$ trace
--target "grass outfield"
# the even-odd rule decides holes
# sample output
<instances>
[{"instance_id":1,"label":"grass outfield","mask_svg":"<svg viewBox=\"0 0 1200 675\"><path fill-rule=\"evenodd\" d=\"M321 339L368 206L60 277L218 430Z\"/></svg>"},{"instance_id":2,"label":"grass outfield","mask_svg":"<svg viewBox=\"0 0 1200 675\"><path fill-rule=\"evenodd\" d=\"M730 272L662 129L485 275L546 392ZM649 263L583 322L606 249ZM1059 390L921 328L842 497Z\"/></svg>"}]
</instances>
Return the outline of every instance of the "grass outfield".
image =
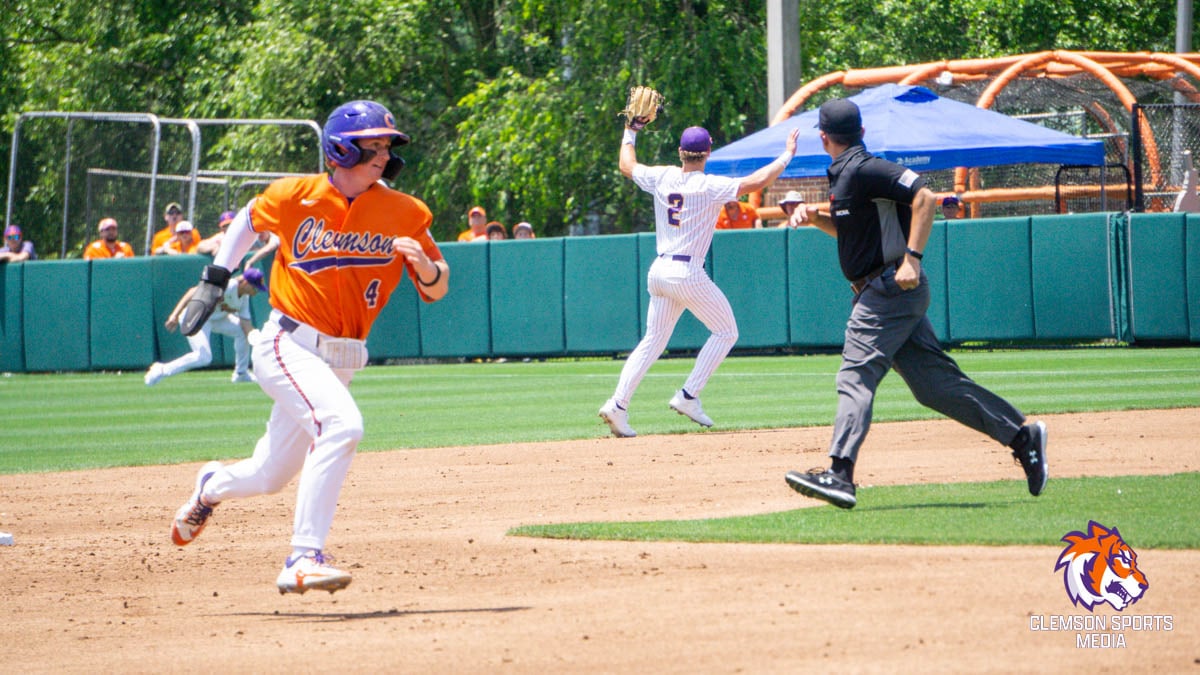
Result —
<instances>
[{"instance_id":1,"label":"grass outfield","mask_svg":"<svg viewBox=\"0 0 1200 675\"><path fill-rule=\"evenodd\" d=\"M822 507L715 520L531 525L510 530L511 535L591 539L819 543L1046 545L1093 519L1138 534L1137 547L1200 548L1200 535L1189 519L1200 510L1200 473L1169 476L1057 479L1038 500L1027 496L1024 480L863 488L858 506L851 511ZM230 385L227 369L184 373L146 388L141 372L3 376L0 380L0 402L7 419L0 441L0 474L244 458L261 434L272 403L255 385ZM595 412L614 388L623 360L594 359L520 363L482 363L372 367L360 373L352 387L367 424L363 451L591 438L608 434ZM1074 412L1200 406L1200 348L964 351L954 355L966 372L1031 415ZM841 358L830 356L728 358L703 394L705 406L720 430L831 425L835 409L834 377ZM667 408L666 402L691 369L693 359L662 359L650 370L631 405L631 422L641 434L701 433L693 423ZM939 417L917 404L896 375L883 382L874 411L878 422Z\"/></svg>"},{"instance_id":2,"label":"grass outfield","mask_svg":"<svg viewBox=\"0 0 1200 675\"><path fill-rule=\"evenodd\" d=\"M1165 476L1094 477L1052 480L1046 492L1034 500L1027 494L1025 479L990 482L877 487L858 490L859 504L850 511L827 506L740 517L700 520L530 525L511 529L508 535L568 539L711 542L833 544L986 545L1042 545L1057 542L1065 533L1081 529L1090 520L1136 535L1135 548L1200 549L1200 531L1194 525L1195 514L1200 513L1200 473L1187 473Z\"/></svg>"},{"instance_id":3,"label":"grass outfield","mask_svg":"<svg viewBox=\"0 0 1200 675\"><path fill-rule=\"evenodd\" d=\"M254 384L230 385L228 369L183 373L147 388L140 373L7 374L0 379L0 404L5 413L4 431L0 435L0 473L40 472L248 457L264 426L272 403ZM623 360L593 359L519 363L480 363L368 367L351 386L367 424L362 451L592 438L608 434L596 412L614 388ZM1200 406L1200 348L1114 349L964 351L953 354L967 374L1031 414ZM835 355L730 358L722 365L703 394L705 408L721 430L831 425L835 409L834 377L841 359ZM701 433L692 422L668 409L667 400L688 375L693 359L661 359L651 369L631 403L631 424L642 434ZM938 418L937 414L919 406L895 374L882 383L875 407L875 421Z\"/></svg>"}]
</instances>

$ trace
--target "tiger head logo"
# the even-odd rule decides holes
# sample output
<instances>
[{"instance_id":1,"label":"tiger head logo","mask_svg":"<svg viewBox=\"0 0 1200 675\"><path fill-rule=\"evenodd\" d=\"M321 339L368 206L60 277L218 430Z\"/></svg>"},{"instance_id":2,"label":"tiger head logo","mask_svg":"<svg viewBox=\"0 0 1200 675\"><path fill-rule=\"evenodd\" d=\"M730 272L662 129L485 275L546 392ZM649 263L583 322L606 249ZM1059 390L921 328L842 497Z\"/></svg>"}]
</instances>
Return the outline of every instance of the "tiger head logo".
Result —
<instances>
[{"instance_id":1,"label":"tiger head logo","mask_svg":"<svg viewBox=\"0 0 1200 675\"><path fill-rule=\"evenodd\" d=\"M1091 612L1096 605L1107 602L1118 611L1138 601L1148 588L1146 577L1137 566L1137 554L1124 542L1117 528L1110 529L1094 521L1090 521L1088 532L1070 532L1061 539L1068 544L1059 557L1055 569L1062 569L1067 593L1075 605L1081 605Z\"/></svg>"}]
</instances>

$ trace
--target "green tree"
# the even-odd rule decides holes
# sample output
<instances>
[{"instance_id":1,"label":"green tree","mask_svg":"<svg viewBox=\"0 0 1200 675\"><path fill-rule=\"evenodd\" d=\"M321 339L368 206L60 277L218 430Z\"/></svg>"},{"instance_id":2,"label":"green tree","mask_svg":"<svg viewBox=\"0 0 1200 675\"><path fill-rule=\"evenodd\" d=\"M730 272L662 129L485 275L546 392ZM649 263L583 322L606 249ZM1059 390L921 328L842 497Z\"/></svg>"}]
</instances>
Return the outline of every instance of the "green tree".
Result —
<instances>
[{"instance_id":1,"label":"green tree","mask_svg":"<svg viewBox=\"0 0 1200 675\"><path fill-rule=\"evenodd\" d=\"M650 84L667 95L666 113L639 139L638 156L645 163L675 163L678 134L693 123L709 128L718 146L766 126L765 4L760 0L662 0L634 3L594 0L567 3L544 0L332 0L318 4L297 0L116 0L112 2L0 0L0 64L7 76L0 83L0 112L9 131L22 110L131 111L183 118L297 118L321 122L333 107L355 97L384 102L414 140L402 153L408 161L398 186L427 200L435 213L435 237L448 241L464 226L466 208L480 202L501 222L531 221L542 236L565 234L573 224L594 224L603 232L643 231L654 224L649 202L615 170L621 123L617 115L630 85ZM801 4L800 23L803 71L809 79L836 70L1062 49L1124 51L1172 51L1175 4L1117 0L931 0L923 4L884 0L830 0ZM313 164L312 138L268 128L240 127L227 132L205 131L205 167L271 171ZM62 176L51 162L35 167L21 164L19 209L31 215L36 241L58 240ZM0 167L7 176L11 134L0 134ZM30 146L57 147L62 139L49 134L29 139ZM149 151L124 144L113 155L136 157Z\"/></svg>"}]
</instances>

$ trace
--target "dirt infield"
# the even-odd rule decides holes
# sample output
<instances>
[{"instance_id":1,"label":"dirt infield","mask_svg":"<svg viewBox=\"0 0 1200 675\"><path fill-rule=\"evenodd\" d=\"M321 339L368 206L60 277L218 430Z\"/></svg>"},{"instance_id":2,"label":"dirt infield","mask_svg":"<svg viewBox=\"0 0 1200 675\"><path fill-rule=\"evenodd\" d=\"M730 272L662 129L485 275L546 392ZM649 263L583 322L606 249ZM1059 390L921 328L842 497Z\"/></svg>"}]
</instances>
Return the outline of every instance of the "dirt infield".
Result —
<instances>
[{"instance_id":1,"label":"dirt infield","mask_svg":"<svg viewBox=\"0 0 1200 675\"><path fill-rule=\"evenodd\" d=\"M567 521L695 518L764 513L818 505L786 488L783 472L824 464L827 428L609 439L596 440L360 454L354 461L329 546L356 578L343 593L280 597L272 583L288 550L295 483L280 494L222 505L204 535L186 549L170 544L168 519L190 490L198 464L54 474L0 476L0 530L14 533L17 545L0 548L0 669L9 672L199 672L672 673L899 672L1200 672L1200 551L1138 550L1150 587L1143 599L1121 615L1170 615L1172 630L1121 631L1125 648L1079 649L1076 631L1030 630L1040 616L1088 614L1068 602L1054 564L1062 546L988 547L808 546L552 541L504 536L515 525ZM1051 492L1055 477L1169 473L1200 470L1200 409L1046 416L1050 431ZM1024 478L1004 448L952 422L877 424L859 461L860 503L869 501L869 485Z\"/></svg>"}]
</instances>

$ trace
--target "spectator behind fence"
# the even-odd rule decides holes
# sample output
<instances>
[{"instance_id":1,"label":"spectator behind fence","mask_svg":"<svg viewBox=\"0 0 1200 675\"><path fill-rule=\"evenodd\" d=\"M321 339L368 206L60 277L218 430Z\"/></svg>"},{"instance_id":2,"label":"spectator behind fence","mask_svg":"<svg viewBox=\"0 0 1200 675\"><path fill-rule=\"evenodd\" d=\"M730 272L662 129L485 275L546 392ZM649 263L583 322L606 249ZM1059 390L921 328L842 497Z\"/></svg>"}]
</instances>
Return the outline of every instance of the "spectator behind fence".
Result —
<instances>
[{"instance_id":1,"label":"spectator behind fence","mask_svg":"<svg viewBox=\"0 0 1200 675\"><path fill-rule=\"evenodd\" d=\"M798 206L805 204L805 197L798 191L792 190L787 192L784 196L777 204L785 214L785 221L781 226L801 227L804 223L796 221L793 217Z\"/></svg>"},{"instance_id":2,"label":"spectator behind fence","mask_svg":"<svg viewBox=\"0 0 1200 675\"><path fill-rule=\"evenodd\" d=\"M951 220L961 218L960 209L961 203L957 196L951 195L942 199L941 204L941 209L943 216L946 220Z\"/></svg>"},{"instance_id":3,"label":"spectator behind fence","mask_svg":"<svg viewBox=\"0 0 1200 675\"><path fill-rule=\"evenodd\" d=\"M491 221L486 228L486 240L503 240L507 238L507 233L504 225L496 221Z\"/></svg>"},{"instance_id":4,"label":"spectator behind fence","mask_svg":"<svg viewBox=\"0 0 1200 675\"><path fill-rule=\"evenodd\" d=\"M83 256L84 260L121 258L134 257L135 254L131 245L118 239L118 222L113 218L107 217L100 220L98 226L99 238L86 247Z\"/></svg>"},{"instance_id":5,"label":"spectator behind fence","mask_svg":"<svg viewBox=\"0 0 1200 675\"><path fill-rule=\"evenodd\" d=\"M536 239L532 226L529 222L522 221L513 226L513 239Z\"/></svg>"},{"instance_id":6,"label":"spectator behind fence","mask_svg":"<svg viewBox=\"0 0 1200 675\"><path fill-rule=\"evenodd\" d=\"M168 239L158 248L152 252L156 255L175 255L196 253L198 244L192 236L195 230L190 221L182 220L175 225L174 235Z\"/></svg>"},{"instance_id":7,"label":"spectator behind fence","mask_svg":"<svg viewBox=\"0 0 1200 675\"><path fill-rule=\"evenodd\" d=\"M211 236L200 241L197 246L196 251L198 253L214 256L219 249L227 228L237 213L234 211L224 211L219 215L218 231Z\"/></svg>"},{"instance_id":8,"label":"spectator behind fence","mask_svg":"<svg viewBox=\"0 0 1200 675\"><path fill-rule=\"evenodd\" d=\"M166 226L155 233L151 246L151 255L157 254L162 245L175 236L175 229L178 223L182 222L184 213L179 203L171 201L164 211L164 219ZM191 241L188 245L189 249L199 244L202 238L199 232L192 228Z\"/></svg>"},{"instance_id":9,"label":"spectator behind fence","mask_svg":"<svg viewBox=\"0 0 1200 675\"><path fill-rule=\"evenodd\" d=\"M471 208L468 212L468 229L459 234L457 241L461 242L480 241L487 241L486 229L488 224L486 212L482 207L477 205Z\"/></svg>"},{"instance_id":10,"label":"spectator behind fence","mask_svg":"<svg viewBox=\"0 0 1200 675\"><path fill-rule=\"evenodd\" d=\"M719 230L730 229L749 229L761 227L758 217L757 209L748 203L737 200L732 200L725 203L716 221L715 229Z\"/></svg>"},{"instance_id":11,"label":"spectator behind fence","mask_svg":"<svg viewBox=\"0 0 1200 675\"><path fill-rule=\"evenodd\" d=\"M24 239L20 226L16 224L11 224L4 230L4 242L0 250L0 263L9 262L19 262L36 260L37 256L33 242Z\"/></svg>"}]
</instances>

